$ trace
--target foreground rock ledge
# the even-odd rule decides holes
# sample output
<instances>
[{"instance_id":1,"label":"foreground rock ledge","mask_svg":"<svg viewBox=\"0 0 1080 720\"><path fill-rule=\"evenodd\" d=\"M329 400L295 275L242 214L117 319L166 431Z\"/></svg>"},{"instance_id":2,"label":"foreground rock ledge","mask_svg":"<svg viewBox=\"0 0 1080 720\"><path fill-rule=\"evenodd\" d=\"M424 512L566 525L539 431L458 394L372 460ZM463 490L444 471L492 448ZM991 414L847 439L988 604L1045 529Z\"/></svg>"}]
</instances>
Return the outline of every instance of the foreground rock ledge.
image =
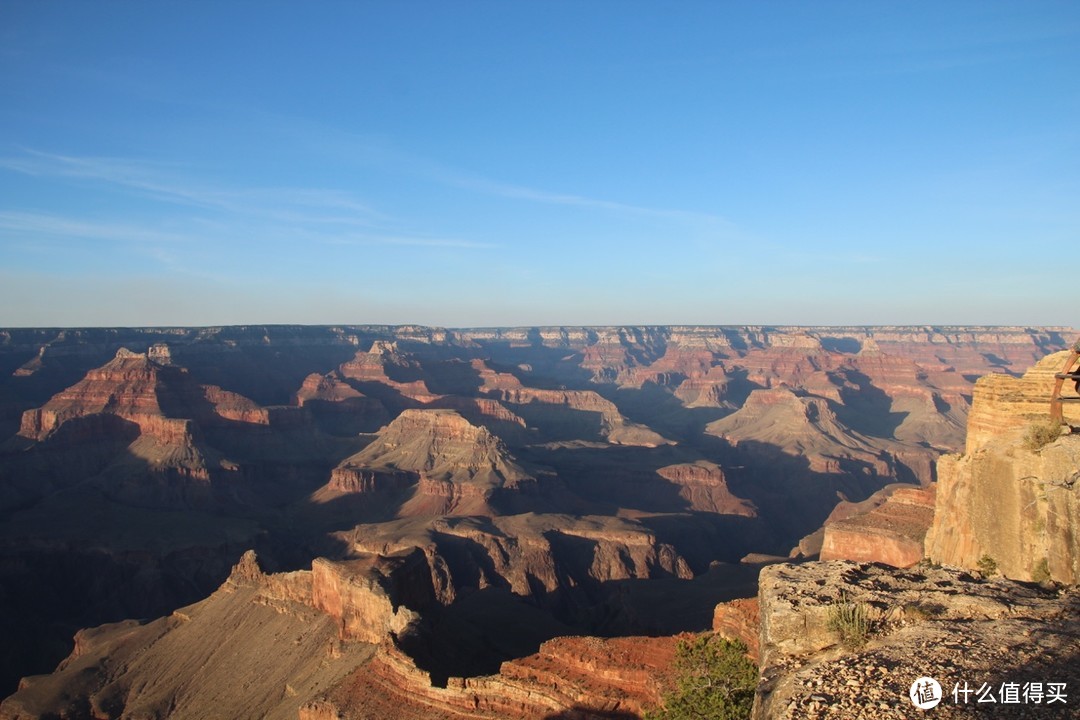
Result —
<instances>
[{"instance_id":1,"label":"foreground rock ledge","mask_svg":"<svg viewBox=\"0 0 1080 720\"><path fill-rule=\"evenodd\" d=\"M947 697L932 713L935 718L969 718L975 714L974 695L967 705L952 702L953 684L966 682L975 689L988 682L997 696L1001 683L1062 682L1075 694L1080 686L1080 594L1075 589L1057 590L1000 579L987 581L955 568L920 566L904 571L873 564L839 561L765 567L760 576L762 678L755 703L754 720L821 718L911 718L917 712L907 696L911 684L922 675L938 679ZM875 625L867 642L861 648L845 648L829 625L830 609L843 599L863 605ZM1068 698L1068 705L993 705L992 717L1075 717L1080 695Z\"/></svg>"}]
</instances>

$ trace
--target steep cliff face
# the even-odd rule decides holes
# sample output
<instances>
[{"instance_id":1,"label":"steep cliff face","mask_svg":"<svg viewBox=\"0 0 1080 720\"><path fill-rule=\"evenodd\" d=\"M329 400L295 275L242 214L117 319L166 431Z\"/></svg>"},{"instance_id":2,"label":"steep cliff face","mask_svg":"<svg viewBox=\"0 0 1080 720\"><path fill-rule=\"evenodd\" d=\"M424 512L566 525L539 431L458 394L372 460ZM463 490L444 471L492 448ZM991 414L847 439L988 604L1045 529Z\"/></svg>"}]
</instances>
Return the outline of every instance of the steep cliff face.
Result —
<instances>
[{"instance_id":1,"label":"steep cliff face","mask_svg":"<svg viewBox=\"0 0 1080 720\"><path fill-rule=\"evenodd\" d=\"M320 557L312 563L311 580L312 606L338 621L340 638L377 644L388 638L404 635L421 618L416 610L436 602L425 557L422 553L414 552L391 558L376 556L358 560L334 562Z\"/></svg>"},{"instance_id":2,"label":"steep cliff face","mask_svg":"<svg viewBox=\"0 0 1080 720\"><path fill-rule=\"evenodd\" d=\"M296 405L308 409L320 422L320 426L333 434L352 435L362 432L374 432L391 420L389 414L380 401L366 396L347 383L337 371L325 374L313 373L307 376L293 398Z\"/></svg>"},{"instance_id":3,"label":"steep cliff face","mask_svg":"<svg viewBox=\"0 0 1080 720\"><path fill-rule=\"evenodd\" d=\"M1054 581L1075 585L1080 577L1080 436L1066 434L1041 447L1034 447L1026 437L1031 425L1047 419L1054 372L1060 371L1065 353L1056 353L1041 360L1020 378L989 374L976 383L965 454L941 458L938 465L938 497L934 522L925 540L925 554L934 561L973 569L992 561L1002 575L1019 580ZM1075 404L1065 404L1066 421L1078 422Z\"/></svg>"},{"instance_id":4,"label":"steep cliff face","mask_svg":"<svg viewBox=\"0 0 1080 720\"><path fill-rule=\"evenodd\" d=\"M939 462L938 499L934 522L926 539L926 554L934 562L975 569L983 558L992 559L1003 576L1026 581L1053 581L1076 585L1080 578L1080 437L1066 435L1038 450L1027 449L1021 430L997 436L984 447L961 456L948 456Z\"/></svg>"},{"instance_id":5,"label":"steep cliff face","mask_svg":"<svg viewBox=\"0 0 1080 720\"><path fill-rule=\"evenodd\" d=\"M880 562L894 567L905 568L916 564L922 560L925 537L933 519L936 494L936 485L925 488L894 487L884 502L868 511L855 513L850 517L826 521L820 556L821 560L850 560L860 562Z\"/></svg>"},{"instance_id":6,"label":"steep cliff face","mask_svg":"<svg viewBox=\"0 0 1080 720\"><path fill-rule=\"evenodd\" d=\"M974 376L995 369L1010 374L1066 343L1055 329L703 327L522 328L465 330L376 326L308 328L272 327L0 331L0 430L26 430L0 450L0 503L6 512L1 534L12 541L4 565L28 562L28 533L57 547L125 542L152 545L165 524L185 525L188 545L219 543L242 515L245 541L262 532L297 568L328 546L343 553L286 582L273 591L331 619L335 643L412 633L416 611L426 623L526 612L522 625L549 622L522 647L490 657L519 657L558 632L652 632L641 598L686 588L691 566L701 575L715 560L734 561L749 551L780 552L823 520L841 497L856 502L893 480L928 483L936 456L959 449ZM859 541L906 563L917 540L896 530L925 506L888 502L874 524L838 523L829 546L855 554ZM1039 515L1050 529L1069 508L1049 501ZM1013 378L1004 376L975 388L981 398L993 386L1006 396ZM734 632L751 621L734 611L717 622ZM169 514L204 504L227 517ZM1052 484L1018 500L1022 509L1034 498L1063 493ZM70 587L42 571L34 587ZM141 582L116 586L158 594L162 588ZM443 648L476 635L463 631L442 638ZM409 577L413 590L399 590L387 579ZM502 639L492 630L470 648ZM87 583L104 598L120 590ZM367 524L327 540L322 533ZM407 556L409 573L388 569ZM286 604L260 589L261 602ZM1047 547L1046 570L1060 565ZM406 646L425 670L424 654ZM493 673L490 663L466 673ZM430 616L415 609L433 601ZM85 625L119 616L87 618Z\"/></svg>"},{"instance_id":7,"label":"steep cliff face","mask_svg":"<svg viewBox=\"0 0 1080 720\"><path fill-rule=\"evenodd\" d=\"M701 461L694 463L675 464L659 468L657 474L679 486L679 495L689 502L690 509L700 511L754 517L758 514L752 503L736 496L729 490L721 468L715 464L705 461Z\"/></svg>"},{"instance_id":8,"label":"steep cliff face","mask_svg":"<svg viewBox=\"0 0 1080 720\"><path fill-rule=\"evenodd\" d=\"M65 422L83 416L101 413L113 414L140 424L164 416L158 400L157 390L168 371L142 354L121 349L113 360L101 367L88 373L82 381L55 396L40 408L24 413L19 433L24 437L36 440L43 439Z\"/></svg>"},{"instance_id":9,"label":"steep cliff face","mask_svg":"<svg viewBox=\"0 0 1080 720\"><path fill-rule=\"evenodd\" d=\"M426 403L441 397L429 389L422 366L414 359L399 351L396 341L376 340L367 352L358 351L352 359L340 365L338 371L342 377L364 384L371 383L390 388L408 401Z\"/></svg>"}]
</instances>

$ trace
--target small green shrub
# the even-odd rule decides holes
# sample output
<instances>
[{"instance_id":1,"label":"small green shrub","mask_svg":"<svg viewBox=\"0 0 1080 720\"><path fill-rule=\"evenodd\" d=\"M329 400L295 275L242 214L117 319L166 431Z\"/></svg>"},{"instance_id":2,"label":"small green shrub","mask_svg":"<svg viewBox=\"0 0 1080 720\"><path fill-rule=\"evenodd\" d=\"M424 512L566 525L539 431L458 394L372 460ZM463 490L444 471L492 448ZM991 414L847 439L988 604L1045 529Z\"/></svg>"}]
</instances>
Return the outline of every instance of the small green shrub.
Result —
<instances>
[{"instance_id":1,"label":"small green shrub","mask_svg":"<svg viewBox=\"0 0 1080 720\"><path fill-rule=\"evenodd\" d=\"M842 592L839 599L829 607L827 624L829 629L837 633L842 644L848 647L855 648L860 647L865 644L873 629L873 624L869 616L867 606L862 603L851 602L846 593Z\"/></svg>"},{"instance_id":2,"label":"small green shrub","mask_svg":"<svg viewBox=\"0 0 1080 720\"><path fill-rule=\"evenodd\" d=\"M1032 580L1037 583L1044 584L1051 582L1051 576L1048 564L1048 558L1043 557L1032 570Z\"/></svg>"},{"instance_id":3,"label":"small green shrub","mask_svg":"<svg viewBox=\"0 0 1080 720\"><path fill-rule=\"evenodd\" d=\"M996 575L998 569L998 565L995 559L987 554L984 554L977 562L977 567L980 573L985 577L990 577Z\"/></svg>"},{"instance_id":4,"label":"small green shrub","mask_svg":"<svg viewBox=\"0 0 1080 720\"><path fill-rule=\"evenodd\" d=\"M1024 441L1024 446L1029 450L1035 451L1049 444L1060 437L1062 428L1060 423L1050 418L1047 418L1034 422L1028 426Z\"/></svg>"},{"instance_id":5,"label":"small green shrub","mask_svg":"<svg viewBox=\"0 0 1080 720\"><path fill-rule=\"evenodd\" d=\"M664 692L662 707L646 713L646 720L745 720L750 717L758 676L757 668L746 656L747 648L743 643L729 640L714 634L707 634L688 640L681 640L677 645L674 666L675 671L674 688Z\"/></svg>"}]
</instances>

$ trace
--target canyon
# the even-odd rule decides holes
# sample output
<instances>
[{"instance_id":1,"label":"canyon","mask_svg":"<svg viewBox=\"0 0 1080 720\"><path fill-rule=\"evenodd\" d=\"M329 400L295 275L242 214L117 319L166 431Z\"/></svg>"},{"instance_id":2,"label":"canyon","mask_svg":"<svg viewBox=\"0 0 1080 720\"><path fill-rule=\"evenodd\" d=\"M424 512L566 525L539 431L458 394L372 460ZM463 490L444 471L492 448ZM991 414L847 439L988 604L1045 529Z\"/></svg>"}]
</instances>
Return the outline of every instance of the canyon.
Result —
<instances>
[{"instance_id":1,"label":"canyon","mask_svg":"<svg viewBox=\"0 0 1080 720\"><path fill-rule=\"evenodd\" d=\"M786 558L821 558L824 568L843 567L852 595L884 565L911 567L924 559L971 570L991 551L1005 579L1076 583L1074 446L1067 436L1035 454L1023 448L1025 424L1039 414L1073 331L1066 328L859 327L674 327L443 329L413 326L265 327L0 331L0 564L4 695L0 717L384 717L635 717L659 703L680 634L713 630L742 639L760 659L767 687L788 688L788 661L831 646L786 648L776 597L839 570L771 564ZM766 718L803 702L794 689L758 698ZM1026 618L1071 617L1060 601L1037 595ZM979 514L999 500L1015 505L1016 528ZM964 578L944 570L940 581L964 586ZM989 487L970 478L1001 477Z\"/></svg>"}]
</instances>

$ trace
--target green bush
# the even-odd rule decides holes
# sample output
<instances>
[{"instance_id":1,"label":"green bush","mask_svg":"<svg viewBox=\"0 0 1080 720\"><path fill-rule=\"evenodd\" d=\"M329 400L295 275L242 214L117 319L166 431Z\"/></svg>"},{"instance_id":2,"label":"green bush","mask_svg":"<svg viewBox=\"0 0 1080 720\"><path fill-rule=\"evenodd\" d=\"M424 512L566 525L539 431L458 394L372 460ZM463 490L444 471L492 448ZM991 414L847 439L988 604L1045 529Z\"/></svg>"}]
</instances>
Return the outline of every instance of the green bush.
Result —
<instances>
[{"instance_id":1,"label":"green bush","mask_svg":"<svg viewBox=\"0 0 1080 720\"><path fill-rule=\"evenodd\" d=\"M1062 424L1049 418L1044 419L1030 424L1025 435L1024 446L1028 449L1034 451L1039 449L1049 444L1060 437L1062 429Z\"/></svg>"},{"instance_id":2,"label":"green bush","mask_svg":"<svg viewBox=\"0 0 1080 720\"><path fill-rule=\"evenodd\" d=\"M1037 583L1044 584L1051 582L1051 576L1048 563L1048 558L1044 557L1037 563L1032 572L1032 580Z\"/></svg>"},{"instance_id":3,"label":"green bush","mask_svg":"<svg viewBox=\"0 0 1080 720\"><path fill-rule=\"evenodd\" d=\"M708 634L681 641L677 645L674 666L675 673L674 687L663 694L663 706L646 714L646 720L744 720L750 717L758 675L757 668L746 656L747 648L743 643L729 640L714 634Z\"/></svg>"},{"instance_id":4,"label":"green bush","mask_svg":"<svg viewBox=\"0 0 1080 720\"><path fill-rule=\"evenodd\" d=\"M977 568L984 577L991 577L997 573L998 565L995 559L987 554L984 554L977 562Z\"/></svg>"},{"instance_id":5,"label":"green bush","mask_svg":"<svg viewBox=\"0 0 1080 720\"><path fill-rule=\"evenodd\" d=\"M871 633L873 626L865 604L851 602L846 593L841 593L839 600L831 605L828 612L828 628L838 634L842 644L853 648L860 647L865 644Z\"/></svg>"}]
</instances>

